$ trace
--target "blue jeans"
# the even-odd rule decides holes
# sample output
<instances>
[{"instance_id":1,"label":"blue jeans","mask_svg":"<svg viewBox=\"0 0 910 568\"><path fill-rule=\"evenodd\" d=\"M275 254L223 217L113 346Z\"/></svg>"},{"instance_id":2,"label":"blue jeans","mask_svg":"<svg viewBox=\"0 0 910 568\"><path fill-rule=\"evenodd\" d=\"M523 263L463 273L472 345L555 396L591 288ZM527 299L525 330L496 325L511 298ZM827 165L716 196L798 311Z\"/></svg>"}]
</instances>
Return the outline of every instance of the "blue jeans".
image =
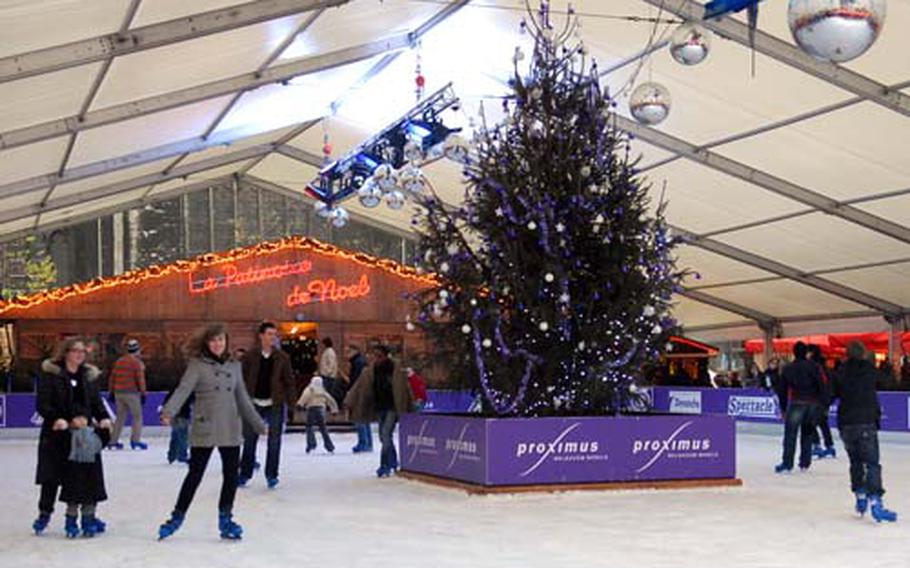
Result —
<instances>
[{"instance_id":1,"label":"blue jeans","mask_svg":"<svg viewBox=\"0 0 910 568\"><path fill-rule=\"evenodd\" d=\"M879 460L879 448L876 425L872 424L862 424L858 425L845 425L839 430L850 460L851 491L855 492L862 491L871 496L879 496L883 494L881 467Z\"/></svg>"},{"instance_id":2,"label":"blue jeans","mask_svg":"<svg viewBox=\"0 0 910 568\"><path fill-rule=\"evenodd\" d=\"M169 446L167 457L169 463L176 461L187 462L189 458L188 453L188 440L189 422L186 418L176 417L172 422Z\"/></svg>"},{"instance_id":3,"label":"blue jeans","mask_svg":"<svg viewBox=\"0 0 910 568\"><path fill-rule=\"evenodd\" d=\"M307 421L306 432L307 444L306 449L308 452L316 448L317 443L314 429L318 428L322 436L325 449L330 452L334 452L334 445L328 433L326 425L326 412L324 407L309 407L307 410Z\"/></svg>"},{"instance_id":4,"label":"blue jeans","mask_svg":"<svg viewBox=\"0 0 910 568\"><path fill-rule=\"evenodd\" d=\"M379 426L379 435L382 447L381 450L381 456L380 469L387 471L393 470L399 468L398 458L393 436L398 419L397 413L393 410L380 411Z\"/></svg>"},{"instance_id":5,"label":"blue jeans","mask_svg":"<svg viewBox=\"0 0 910 568\"><path fill-rule=\"evenodd\" d=\"M357 434L357 443L354 449L361 451L373 451L373 440L371 428L371 423L355 423L355 427Z\"/></svg>"},{"instance_id":6,"label":"blue jeans","mask_svg":"<svg viewBox=\"0 0 910 568\"><path fill-rule=\"evenodd\" d=\"M807 468L811 465L812 453L812 438L816 425L817 405L808 403L795 402L789 405L785 417L785 423L782 465L789 469L793 469L796 446L797 432L800 438L800 447L799 468Z\"/></svg>"},{"instance_id":7,"label":"blue jeans","mask_svg":"<svg viewBox=\"0 0 910 568\"><path fill-rule=\"evenodd\" d=\"M254 406L262 419L267 423L269 430L267 444L267 453L265 471L266 479L278 479L281 442L284 420L284 407L280 404L268 406ZM254 431L250 426L244 423L244 441L240 467L240 477L247 479L252 478L259 434Z\"/></svg>"}]
</instances>

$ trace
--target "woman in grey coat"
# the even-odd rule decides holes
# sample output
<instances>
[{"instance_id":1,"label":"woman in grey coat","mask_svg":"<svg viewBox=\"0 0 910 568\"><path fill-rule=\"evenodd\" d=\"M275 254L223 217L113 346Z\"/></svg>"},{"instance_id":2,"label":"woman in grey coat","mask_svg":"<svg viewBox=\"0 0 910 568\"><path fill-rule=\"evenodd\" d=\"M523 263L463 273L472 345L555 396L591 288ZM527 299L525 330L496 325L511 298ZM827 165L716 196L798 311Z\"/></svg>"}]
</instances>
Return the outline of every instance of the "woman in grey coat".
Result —
<instances>
[{"instance_id":1,"label":"woman in grey coat","mask_svg":"<svg viewBox=\"0 0 910 568\"><path fill-rule=\"evenodd\" d=\"M190 342L187 349L190 360L177 388L162 411L160 420L167 426L190 395L194 393L195 399L190 434L190 451L189 470L182 485L176 505L170 518L159 528L159 539L167 538L180 528L215 447L221 455L223 479L219 503L219 530L222 538L236 540L242 537L242 528L232 520L232 508L236 493L243 420L259 434L267 434L267 427L254 408L244 385L240 363L230 358L226 328L223 324L212 324L199 331Z\"/></svg>"}]
</instances>

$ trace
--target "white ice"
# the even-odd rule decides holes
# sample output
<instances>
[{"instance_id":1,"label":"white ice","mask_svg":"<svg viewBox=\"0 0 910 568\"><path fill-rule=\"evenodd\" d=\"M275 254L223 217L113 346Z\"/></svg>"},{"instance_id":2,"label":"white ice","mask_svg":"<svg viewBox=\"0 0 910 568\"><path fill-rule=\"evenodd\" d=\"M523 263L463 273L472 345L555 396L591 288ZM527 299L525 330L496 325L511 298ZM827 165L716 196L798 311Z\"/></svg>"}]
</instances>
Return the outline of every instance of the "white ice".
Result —
<instances>
[{"instance_id":1,"label":"white ice","mask_svg":"<svg viewBox=\"0 0 910 568\"><path fill-rule=\"evenodd\" d=\"M6 492L0 504L0 565L4 568L110 567L177 568L257 568L310 566L415 568L454 567L562 568L567 567L797 567L910 567L910 532L905 521L886 526L853 515L845 456L816 463L808 473L777 477L770 471L779 458L779 437L767 434L741 431L738 437L738 473L745 483L741 488L665 491L624 491L478 496L401 479L375 479L378 455L352 455L353 435L335 435L338 454L304 454L301 434L285 435L279 489L268 491L261 475L239 493L234 515L246 530L242 543L220 542L216 529L216 502L220 484L220 464L215 456L183 528L167 542L155 541L157 526L171 511L185 468L164 462L166 438L151 438L148 452L106 452L104 456L110 500L99 507L100 516L109 523L109 532L94 539L65 540L62 530L63 516L59 503L48 531L41 537L31 535L30 526L36 512L37 488L34 484L35 440L0 440L0 455ZM910 438L898 433L882 443L886 503L901 513L910 512Z\"/></svg>"}]
</instances>

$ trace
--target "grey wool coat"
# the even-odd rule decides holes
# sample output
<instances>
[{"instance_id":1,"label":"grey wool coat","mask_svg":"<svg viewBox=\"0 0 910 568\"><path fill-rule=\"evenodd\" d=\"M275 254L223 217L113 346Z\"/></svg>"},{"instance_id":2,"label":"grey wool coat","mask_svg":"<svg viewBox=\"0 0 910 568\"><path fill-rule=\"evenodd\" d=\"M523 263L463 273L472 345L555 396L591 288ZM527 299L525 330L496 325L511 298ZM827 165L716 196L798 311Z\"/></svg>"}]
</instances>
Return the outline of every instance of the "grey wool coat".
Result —
<instances>
[{"instance_id":1,"label":"grey wool coat","mask_svg":"<svg viewBox=\"0 0 910 568\"><path fill-rule=\"evenodd\" d=\"M247 422L252 429L260 434L265 434L266 426L255 409L244 385L240 362L229 360L222 363L206 357L190 358L188 366L177 388L162 411L163 416L175 417L190 394L195 394L192 422L190 429L190 445L194 447L213 447L240 446L242 442L242 420Z\"/></svg>"}]
</instances>

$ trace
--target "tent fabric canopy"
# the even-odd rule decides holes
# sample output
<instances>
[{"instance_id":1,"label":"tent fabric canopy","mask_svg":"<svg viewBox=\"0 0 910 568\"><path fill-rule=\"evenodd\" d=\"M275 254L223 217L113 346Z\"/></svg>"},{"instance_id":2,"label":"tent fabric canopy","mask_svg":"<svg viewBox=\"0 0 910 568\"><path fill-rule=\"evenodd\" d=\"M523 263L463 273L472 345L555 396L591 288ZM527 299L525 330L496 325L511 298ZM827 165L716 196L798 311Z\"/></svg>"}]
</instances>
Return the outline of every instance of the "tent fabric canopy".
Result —
<instances>
[{"instance_id":1,"label":"tent fabric canopy","mask_svg":"<svg viewBox=\"0 0 910 568\"><path fill-rule=\"evenodd\" d=\"M297 196L318 171L325 134L339 157L413 106L417 59L429 93L450 82L464 104L446 123L469 129L482 101L489 120L495 120L516 44L529 53L528 37L519 33L524 0L130 0L49 0L42 2L0 2L0 199L0 242L200 188L204 183L238 175ZM679 65L651 39L665 39L680 20L701 15L702 4L691 0L575 0L583 26L580 35L619 103L617 123L633 134L642 172L651 180L654 204L665 195L669 221L687 241L680 251L680 265L693 271L677 299L676 314L686 329L710 340L713 332L755 337L760 325L788 331L812 321L816 331L853 326L848 331L886 331L883 315L906 317L910 303L910 160L910 83L904 63L910 48L910 2L889 2L886 26L876 44L859 59L839 66L814 62L792 44L784 1L761 3L753 77L744 17L738 14L707 23L717 31L708 60L693 68ZM658 80L672 92L670 118L657 127L643 127L628 118L628 83ZM453 163L436 162L425 169L441 198L454 205L462 199L461 169ZM409 227L410 210L366 209L354 200L345 207L393 227ZM640 53L653 53L641 66Z\"/></svg>"}]
</instances>

